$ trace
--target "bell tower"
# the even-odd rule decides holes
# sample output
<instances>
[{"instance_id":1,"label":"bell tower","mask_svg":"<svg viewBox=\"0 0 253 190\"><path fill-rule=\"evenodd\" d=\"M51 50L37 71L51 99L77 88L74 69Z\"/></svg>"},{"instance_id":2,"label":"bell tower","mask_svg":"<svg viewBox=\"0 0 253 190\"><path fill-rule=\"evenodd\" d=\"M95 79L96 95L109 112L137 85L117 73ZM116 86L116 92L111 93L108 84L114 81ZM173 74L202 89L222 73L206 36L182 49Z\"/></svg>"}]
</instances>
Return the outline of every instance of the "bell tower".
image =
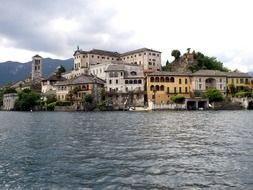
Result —
<instances>
[{"instance_id":1,"label":"bell tower","mask_svg":"<svg viewBox=\"0 0 253 190\"><path fill-rule=\"evenodd\" d=\"M36 55L32 57L32 80L38 80L39 78L39 81L42 77L42 57L38 55Z\"/></svg>"}]
</instances>

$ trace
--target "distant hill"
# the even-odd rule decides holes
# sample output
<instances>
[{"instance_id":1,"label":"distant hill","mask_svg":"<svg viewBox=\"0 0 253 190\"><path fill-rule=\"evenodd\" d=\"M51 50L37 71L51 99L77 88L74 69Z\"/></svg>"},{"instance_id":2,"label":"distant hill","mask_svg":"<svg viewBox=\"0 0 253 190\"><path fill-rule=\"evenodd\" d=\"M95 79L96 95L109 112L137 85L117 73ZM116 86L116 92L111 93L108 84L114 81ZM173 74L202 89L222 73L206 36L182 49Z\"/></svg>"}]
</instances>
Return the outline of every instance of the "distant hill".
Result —
<instances>
[{"instance_id":1,"label":"distant hill","mask_svg":"<svg viewBox=\"0 0 253 190\"><path fill-rule=\"evenodd\" d=\"M6 62L0 63L0 87L9 83L14 82L19 80L23 80L29 76L31 72L31 61L26 63L8 61ZM73 65L73 59L61 60L48 58L44 58L46 59L43 59L43 77L47 77L56 70L57 66L62 65L64 66L66 70L68 70L72 69Z\"/></svg>"},{"instance_id":2,"label":"distant hill","mask_svg":"<svg viewBox=\"0 0 253 190\"><path fill-rule=\"evenodd\" d=\"M250 76L252 76L253 78L253 71L249 72L248 72Z\"/></svg>"}]
</instances>

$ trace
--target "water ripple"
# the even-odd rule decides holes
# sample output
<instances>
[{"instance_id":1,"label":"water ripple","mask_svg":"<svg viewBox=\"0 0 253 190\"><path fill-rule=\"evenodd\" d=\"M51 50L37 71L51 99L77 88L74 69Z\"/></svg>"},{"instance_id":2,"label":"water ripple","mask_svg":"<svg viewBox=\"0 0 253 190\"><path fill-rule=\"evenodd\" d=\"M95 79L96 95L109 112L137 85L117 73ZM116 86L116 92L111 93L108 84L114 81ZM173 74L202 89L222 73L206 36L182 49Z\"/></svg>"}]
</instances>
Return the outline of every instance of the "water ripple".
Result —
<instances>
[{"instance_id":1,"label":"water ripple","mask_svg":"<svg viewBox=\"0 0 253 190\"><path fill-rule=\"evenodd\" d=\"M87 190L94 189L195 189L253 189L253 129L253 112L247 111L186 112L163 111L163 112L134 113L128 112L63 113L56 113L36 112L30 113L0 112L0 189L83 189Z\"/></svg>"}]
</instances>

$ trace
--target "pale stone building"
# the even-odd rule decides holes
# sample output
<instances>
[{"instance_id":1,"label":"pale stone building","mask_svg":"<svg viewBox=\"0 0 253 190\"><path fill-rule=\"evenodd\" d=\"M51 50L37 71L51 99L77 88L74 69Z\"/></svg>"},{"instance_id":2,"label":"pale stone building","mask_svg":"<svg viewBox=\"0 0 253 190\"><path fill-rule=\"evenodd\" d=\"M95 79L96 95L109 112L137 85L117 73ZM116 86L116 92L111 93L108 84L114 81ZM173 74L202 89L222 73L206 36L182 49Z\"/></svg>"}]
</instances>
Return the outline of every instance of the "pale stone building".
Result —
<instances>
[{"instance_id":1,"label":"pale stone building","mask_svg":"<svg viewBox=\"0 0 253 190\"><path fill-rule=\"evenodd\" d=\"M14 109L16 100L18 99L18 94L16 93L11 93L7 94L4 94L3 101L3 110L9 111Z\"/></svg>"},{"instance_id":2,"label":"pale stone building","mask_svg":"<svg viewBox=\"0 0 253 190\"><path fill-rule=\"evenodd\" d=\"M100 94L104 86L105 81L95 76L87 75L83 74L79 76L71 79L60 81L59 81L55 84L56 90L56 95L58 100L63 100L63 101L67 100L72 101L77 105L82 105L82 101L85 94L92 94L94 97L95 101L100 101Z\"/></svg>"},{"instance_id":3,"label":"pale stone building","mask_svg":"<svg viewBox=\"0 0 253 190\"><path fill-rule=\"evenodd\" d=\"M215 88L220 91L225 95L226 95L227 87L227 73L215 70L200 70L192 74L191 75L191 88L192 92L196 95L198 94L198 92L201 94L207 90L209 88Z\"/></svg>"},{"instance_id":4,"label":"pale stone building","mask_svg":"<svg viewBox=\"0 0 253 190\"><path fill-rule=\"evenodd\" d=\"M42 77L42 57L38 55L36 55L32 57L32 80L40 80Z\"/></svg>"},{"instance_id":5,"label":"pale stone building","mask_svg":"<svg viewBox=\"0 0 253 190\"><path fill-rule=\"evenodd\" d=\"M58 81L62 81L67 80L67 79L61 76L56 76L58 75L54 74L50 76L46 79L43 79L41 82L41 91L42 93L46 93L50 91L55 93L56 92L56 88L55 85Z\"/></svg>"},{"instance_id":6,"label":"pale stone building","mask_svg":"<svg viewBox=\"0 0 253 190\"><path fill-rule=\"evenodd\" d=\"M91 74L97 70L91 72L90 69L94 68L95 65L99 65L101 64L105 65L110 63L113 64L131 64L140 65L143 67L143 71L146 73L157 71L161 71L161 52L154 50L146 48L136 49L138 50L131 51L124 53L121 54L117 52L108 51L96 49L93 49L89 51L85 51L81 50L79 48L75 51L74 56L74 65L73 70L69 72L63 73L63 77L70 79L81 75L82 74Z\"/></svg>"},{"instance_id":7,"label":"pale stone building","mask_svg":"<svg viewBox=\"0 0 253 190\"><path fill-rule=\"evenodd\" d=\"M105 72L106 72L106 91L108 95L107 99L111 102L112 105L117 106L120 108L124 109L128 107L143 106L144 104L144 77L143 68L141 65L123 64L117 64L115 65L110 65Z\"/></svg>"}]
</instances>

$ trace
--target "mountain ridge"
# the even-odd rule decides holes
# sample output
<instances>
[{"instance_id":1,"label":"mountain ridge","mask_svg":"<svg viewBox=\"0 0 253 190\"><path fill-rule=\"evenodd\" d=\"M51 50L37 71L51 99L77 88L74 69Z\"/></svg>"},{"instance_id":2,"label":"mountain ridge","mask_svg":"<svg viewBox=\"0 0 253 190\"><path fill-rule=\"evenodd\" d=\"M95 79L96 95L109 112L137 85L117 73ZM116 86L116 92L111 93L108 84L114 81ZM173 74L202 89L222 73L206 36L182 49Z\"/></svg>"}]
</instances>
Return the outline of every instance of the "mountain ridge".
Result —
<instances>
[{"instance_id":1,"label":"mountain ridge","mask_svg":"<svg viewBox=\"0 0 253 190\"><path fill-rule=\"evenodd\" d=\"M10 83L26 79L31 73L31 67L32 61L26 62L24 63L12 61L7 61L5 62L1 62L0 65L0 87L1 87ZM64 60L48 58L44 58L43 61L42 69L43 77L47 77L51 74L56 70L57 66L63 65L64 66L66 70L71 70L73 66L73 58L68 59Z\"/></svg>"}]
</instances>

